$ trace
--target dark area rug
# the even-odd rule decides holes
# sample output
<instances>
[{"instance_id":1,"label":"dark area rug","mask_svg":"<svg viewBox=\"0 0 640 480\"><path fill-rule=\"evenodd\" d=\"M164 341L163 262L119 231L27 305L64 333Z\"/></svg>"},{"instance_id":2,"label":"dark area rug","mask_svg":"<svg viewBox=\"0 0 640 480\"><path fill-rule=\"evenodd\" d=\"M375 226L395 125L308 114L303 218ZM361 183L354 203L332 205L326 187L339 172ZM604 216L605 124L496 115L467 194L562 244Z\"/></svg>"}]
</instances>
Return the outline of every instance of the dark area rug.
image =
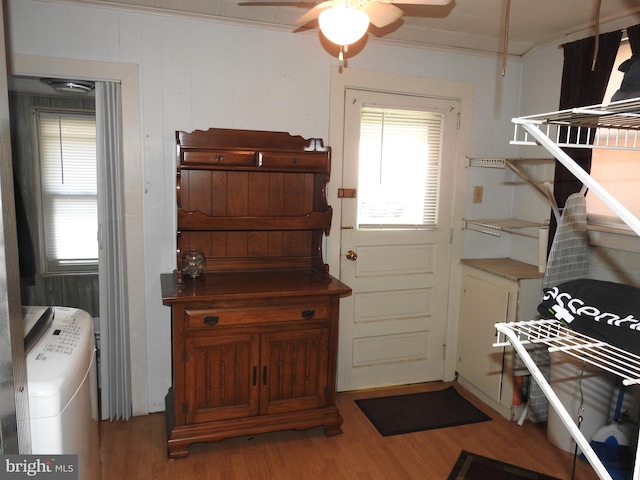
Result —
<instances>
[{"instance_id":1,"label":"dark area rug","mask_svg":"<svg viewBox=\"0 0 640 480\"><path fill-rule=\"evenodd\" d=\"M487 421L492 419L476 407L458 393L454 386L438 391L355 400L356 403L382 436L388 436Z\"/></svg>"},{"instance_id":2,"label":"dark area rug","mask_svg":"<svg viewBox=\"0 0 640 480\"><path fill-rule=\"evenodd\" d=\"M468 452L463 450L460 455L447 479L448 480L559 480L558 478L550 476L533 471Z\"/></svg>"}]
</instances>

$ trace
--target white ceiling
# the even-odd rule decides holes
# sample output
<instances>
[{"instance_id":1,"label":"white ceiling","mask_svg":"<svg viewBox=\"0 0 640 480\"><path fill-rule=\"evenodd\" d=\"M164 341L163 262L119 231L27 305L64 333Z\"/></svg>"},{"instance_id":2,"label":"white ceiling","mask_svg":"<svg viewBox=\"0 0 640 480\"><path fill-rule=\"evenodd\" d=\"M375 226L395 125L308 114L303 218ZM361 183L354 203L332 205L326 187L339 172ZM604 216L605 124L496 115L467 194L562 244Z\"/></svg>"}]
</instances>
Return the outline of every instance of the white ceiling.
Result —
<instances>
[{"instance_id":1,"label":"white ceiling","mask_svg":"<svg viewBox=\"0 0 640 480\"><path fill-rule=\"evenodd\" d=\"M402 1L398 0L398 6L404 10L405 16L393 24L381 30L370 25L369 37L396 40L446 48L451 48L490 53L502 53L504 48L504 27L508 0L454 0L446 6L401 5ZM578 33L587 36L595 34L597 0L510 0L508 54L521 56L537 46L547 45L553 42L563 43L567 36ZM261 0L89 0L85 3L114 5L136 8L169 10L174 12L193 13L268 25L287 26L293 31L302 30L294 23L314 2L305 2L305 8L296 7L304 2L281 0L276 1L282 6L252 6L240 5ZM622 28L640 23L640 0L601 0L600 21L604 32L611 24L616 28Z\"/></svg>"},{"instance_id":2,"label":"white ceiling","mask_svg":"<svg viewBox=\"0 0 640 480\"><path fill-rule=\"evenodd\" d=\"M395 23L381 30L370 25L368 37L383 42L391 40L426 46L492 55L502 54L504 47L505 19L508 0L454 0L447 6L406 5L399 0L398 4L407 14ZM521 56L537 47L562 43L593 35L595 31L597 0L512 0L509 11L508 50L509 55ZM276 0L281 6L248 6L240 3L262 2L266 0L49 0L57 2L67 1L77 4L104 4L116 8L195 15L211 16L219 19L298 32L306 31L317 32L316 25L310 24L302 28L294 22L315 3L284 0ZM640 0L602 0L600 15L601 32L614 30L640 24ZM9 90L39 94L51 94L52 90L37 79L12 77L9 81Z\"/></svg>"}]
</instances>

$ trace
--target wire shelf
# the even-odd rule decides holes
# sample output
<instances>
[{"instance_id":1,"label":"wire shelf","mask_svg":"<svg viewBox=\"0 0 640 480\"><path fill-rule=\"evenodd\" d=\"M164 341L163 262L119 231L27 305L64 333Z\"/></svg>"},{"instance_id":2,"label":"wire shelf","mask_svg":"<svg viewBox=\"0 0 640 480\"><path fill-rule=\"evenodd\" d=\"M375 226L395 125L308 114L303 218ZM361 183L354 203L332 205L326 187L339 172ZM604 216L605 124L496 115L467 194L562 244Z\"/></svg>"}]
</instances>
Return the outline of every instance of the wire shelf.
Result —
<instances>
[{"instance_id":1,"label":"wire shelf","mask_svg":"<svg viewBox=\"0 0 640 480\"><path fill-rule=\"evenodd\" d=\"M463 228L493 236L500 237L503 232L513 234L534 238L538 238L537 231L535 235L527 232L526 229L545 227L545 224L524 220L510 218L508 219L465 219Z\"/></svg>"},{"instance_id":2,"label":"wire shelf","mask_svg":"<svg viewBox=\"0 0 640 480\"><path fill-rule=\"evenodd\" d=\"M504 346L512 344L511 340L517 339L521 344L542 344L548 346L549 352L562 352L573 357L620 377L625 386L640 384L640 356L634 354L607 343L579 333L566 327L560 322L556 320L533 320L524 322L500 323L495 325L498 332L497 340L494 346Z\"/></svg>"},{"instance_id":3,"label":"wire shelf","mask_svg":"<svg viewBox=\"0 0 640 480\"><path fill-rule=\"evenodd\" d=\"M536 128L547 137L554 140L557 145L562 147L583 148L632 149L640 148L640 98L609 103L608 105L598 105L562 110L554 112L521 117L511 120L514 124L514 135L511 144L518 145L538 145L536 140L523 125L527 125L531 128Z\"/></svg>"},{"instance_id":4,"label":"wire shelf","mask_svg":"<svg viewBox=\"0 0 640 480\"><path fill-rule=\"evenodd\" d=\"M472 157L468 159L468 166L471 167L494 168L500 169L504 169L506 164L506 158L480 158Z\"/></svg>"}]
</instances>

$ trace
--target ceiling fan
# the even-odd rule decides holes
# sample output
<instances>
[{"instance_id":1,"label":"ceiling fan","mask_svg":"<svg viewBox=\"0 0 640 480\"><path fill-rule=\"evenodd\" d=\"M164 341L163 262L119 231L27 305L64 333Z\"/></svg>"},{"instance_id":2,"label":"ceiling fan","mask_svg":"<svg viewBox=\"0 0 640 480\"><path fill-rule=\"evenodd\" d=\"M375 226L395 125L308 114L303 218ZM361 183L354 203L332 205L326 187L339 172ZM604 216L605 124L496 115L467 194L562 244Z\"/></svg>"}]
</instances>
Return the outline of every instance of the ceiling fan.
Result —
<instances>
[{"instance_id":1,"label":"ceiling fan","mask_svg":"<svg viewBox=\"0 0 640 480\"><path fill-rule=\"evenodd\" d=\"M340 46L339 60L343 61L343 52L347 51L348 46L361 38L366 32L370 23L379 28L385 27L399 19L404 13L402 9L395 5L418 5L441 6L448 5L453 0L327 0L317 4L296 20L295 24L304 25L317 19L321 31L328 40ZM253 5L261 4L265 5L271 2L258 2ZM274 2L271 4L287 5L283 2ZM252 5L249 1L242 5Z\"/></svg>"}]
</instances>

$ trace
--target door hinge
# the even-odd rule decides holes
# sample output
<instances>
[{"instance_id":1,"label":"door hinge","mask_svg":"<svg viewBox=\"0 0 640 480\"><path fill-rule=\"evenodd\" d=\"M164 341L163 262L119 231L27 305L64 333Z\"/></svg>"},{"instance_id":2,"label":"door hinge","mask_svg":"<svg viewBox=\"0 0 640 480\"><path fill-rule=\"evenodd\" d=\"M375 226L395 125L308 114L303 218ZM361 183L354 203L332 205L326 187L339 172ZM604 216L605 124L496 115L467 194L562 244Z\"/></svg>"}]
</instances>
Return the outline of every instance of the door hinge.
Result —
<instances>
[{"instance_id":1,"label":"door hinge","mask_svg":"<svg viewBox=\"0 0 640 480\"><path fill-rule=\"evenodd\" d=\"M442 349L442 356L443 360L446 360L446 348L447 348L446 344L443 344Z\"/></svg>"},{"instance_id":2,"label":"door hinge","mask_svg":"<svg viewBox=\"0 0 640 480\"><path fill-rule=\"evenodd\" d=\"M449 244L452 244L453 242L453 228L450 228L449 231Z\"/></svg>"},{"instance_id":3,"label":"door hinge","mask_svg":"<svg viewBox=\"0 0 640 480\"><path fill-rule=\"evenodd\" d=\"M187 414L188 412L189 406L188 402L183 402L182 407L182 412L183 414Z\"/></svg>"},{"instance_id":4,"label":"door hinge","mask_svg":"<svg viewBox=\"0 0 640 480\"><path fill-rule=\"evenodd\" d=\"M459 129L460 129L461 119L461 113L457 113L457 124L456 128Z\"/></svg>"}]
</instances>

